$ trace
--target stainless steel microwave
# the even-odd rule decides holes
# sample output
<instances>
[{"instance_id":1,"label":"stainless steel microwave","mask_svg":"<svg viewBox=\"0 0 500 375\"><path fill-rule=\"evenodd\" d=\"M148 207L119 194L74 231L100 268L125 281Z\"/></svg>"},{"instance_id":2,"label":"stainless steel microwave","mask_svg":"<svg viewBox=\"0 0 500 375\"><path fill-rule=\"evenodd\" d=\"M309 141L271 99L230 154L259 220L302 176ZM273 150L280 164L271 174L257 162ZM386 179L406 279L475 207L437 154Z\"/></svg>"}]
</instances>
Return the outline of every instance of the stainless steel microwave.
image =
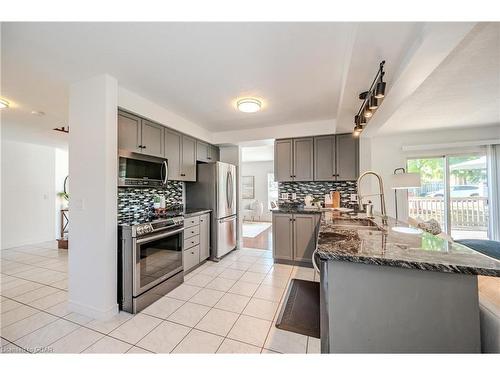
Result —
<instances>
[{"instance_id":1,"label":"stainless steel microwave","mask_svg":"<svg viewBox=\"0 0 500 375\"><path fill-rule=\"evenodd\" d=\"M139 154L130 153L126 155L119 154L118 179L118 187L160 187L166 185L168 180L168 160Z\"/></svg>"}]
</instances>

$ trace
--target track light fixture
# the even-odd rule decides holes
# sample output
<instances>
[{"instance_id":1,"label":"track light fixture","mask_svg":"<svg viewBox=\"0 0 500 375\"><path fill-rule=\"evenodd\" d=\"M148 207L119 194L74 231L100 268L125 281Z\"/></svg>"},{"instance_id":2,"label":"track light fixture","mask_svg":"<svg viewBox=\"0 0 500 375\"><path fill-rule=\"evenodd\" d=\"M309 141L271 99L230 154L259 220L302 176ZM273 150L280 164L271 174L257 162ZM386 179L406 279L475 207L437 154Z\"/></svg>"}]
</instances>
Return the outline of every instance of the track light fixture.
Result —
<instances>
[{"instance_id":1,"label":"track light fixture","mask_svg":"<svg viewBox=\"0 0 500 375\"><path fill-rule=\"evenodd\" d=\"M369 89L359 94L359 99L363 101L354 119L355 125L353 133L355 137L359 136L363 130L366 124L380 105L381 101L385 96L386 82L382 81L385 74L384 70L385 61L380 62L378 71Z\"/></svg>"}]
</instances>

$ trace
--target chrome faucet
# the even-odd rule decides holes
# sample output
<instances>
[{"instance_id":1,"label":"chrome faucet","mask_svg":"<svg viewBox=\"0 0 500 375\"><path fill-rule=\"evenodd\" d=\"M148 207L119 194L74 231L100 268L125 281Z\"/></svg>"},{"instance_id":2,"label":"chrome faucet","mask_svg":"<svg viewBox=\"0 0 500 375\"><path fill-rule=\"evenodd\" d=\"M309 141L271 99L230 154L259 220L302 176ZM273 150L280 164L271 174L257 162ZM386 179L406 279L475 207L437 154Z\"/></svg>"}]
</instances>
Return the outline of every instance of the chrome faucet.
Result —
<instances>
[{"instance_id":1,"label":"chrome faucet","mask_svg":"<svg viewBox=\"0 0 500 375\"><path fill-rule=\"evenodd\" d=\"M362 199L366 197L375 196L380 196L380 200L382 219L383 224L386 225L387 223L387 218L384 193L383 182L381 176L375 172L371 171L367 171L361 174L357 180L357 187L358 203L360 208L362 208ZM379 185L379 194L373 194L362 196L360 192L360 183L362 178L367 175L373 175L377 177Z\"/></svg>"}]
</instances>

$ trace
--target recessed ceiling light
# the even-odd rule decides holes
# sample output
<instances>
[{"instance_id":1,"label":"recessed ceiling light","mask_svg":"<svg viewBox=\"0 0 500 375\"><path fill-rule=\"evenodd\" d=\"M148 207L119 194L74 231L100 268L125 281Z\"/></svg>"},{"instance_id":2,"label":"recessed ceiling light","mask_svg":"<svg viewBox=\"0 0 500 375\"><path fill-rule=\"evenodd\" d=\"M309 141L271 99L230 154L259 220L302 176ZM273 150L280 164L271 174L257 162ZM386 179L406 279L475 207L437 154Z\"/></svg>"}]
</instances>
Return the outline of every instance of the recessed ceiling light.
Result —
<instances>
[{"instance_id":1,"label":"recessed ceiling light","mask_svg":"<svg viewBox=\"0 0 500 375\"><path fill-rule=\"evenodd\" d=\"M259 100L254 98L244 98L237 101L237 107L239 111L246 113L251 113L258 112L261 108L263 103Z\"/></svg>"},{"instance_id":2,"label":"recessed ceiling light","mask_svg":"<svg viewBox=\"0 0 500 375\"><path fill-rule=\"evenodd\" d=\"M9 102L3 99L0 99L0 109L7 108L9 107Z\"/></svg>"},{"instance_id":3,"label":"recessed ceiling light","mask_svg":"<svg viewBox=\"0 0 500 375\"><path fill-rule=\"evenodd\" d=\"M46 114L42 111L40 111L32 110L31 113L32 115L39 116L43 116Z\"/></svg>"}]
</instances>

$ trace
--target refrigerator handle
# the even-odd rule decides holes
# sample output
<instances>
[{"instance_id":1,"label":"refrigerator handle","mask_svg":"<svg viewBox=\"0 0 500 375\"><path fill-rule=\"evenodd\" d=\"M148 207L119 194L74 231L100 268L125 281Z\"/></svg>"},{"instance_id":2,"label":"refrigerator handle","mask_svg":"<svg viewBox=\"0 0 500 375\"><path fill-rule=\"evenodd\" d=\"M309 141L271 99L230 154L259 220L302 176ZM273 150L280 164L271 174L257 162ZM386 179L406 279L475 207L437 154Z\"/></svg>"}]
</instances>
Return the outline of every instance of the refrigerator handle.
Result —
<instances>
[{"instance_id":1,"label":"refrigerator handle","mask_svg":"<svg viewBox=\"0 0 500 375\"><path fill-rule=\"evenodd\" d=\"M219 223L223 223L232 221L236 220L236 217L232 216L227 218L221 219L219 219Z\"/></svg>"},{"instance_id":2,"label":"refrigerator handle","mask_svg":"<svg viewBox=\"0 0 500 375\"><path fill-rule=\"evenodd\" d=\"M226 180L226 199L227 207L230 208L231 208L230 193L230 178L231 174L229 170L227 173Z\"/></svg>"}]
</instances>

